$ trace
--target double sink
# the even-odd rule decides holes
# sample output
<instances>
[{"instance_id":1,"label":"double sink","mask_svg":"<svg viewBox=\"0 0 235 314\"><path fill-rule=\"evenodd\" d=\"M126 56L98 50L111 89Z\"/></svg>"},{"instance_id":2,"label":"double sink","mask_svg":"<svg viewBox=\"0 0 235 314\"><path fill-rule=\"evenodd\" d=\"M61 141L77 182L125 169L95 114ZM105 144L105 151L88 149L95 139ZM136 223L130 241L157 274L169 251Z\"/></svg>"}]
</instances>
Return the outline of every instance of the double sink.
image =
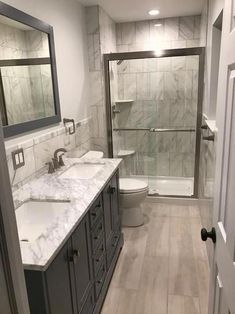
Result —
<instances>
[{"instance_id":1,"label":"double sink","mask_svg":"<svg viewBox=\"0 0 235 314\"><path fill-rule=\"evenodd\" d=\"M69 200L52 200L48 201L36 200L29 200L22 204L16 211L16 216L19 238L21 242L29 243L37 240L47 229L51 224L56 222L59 217L65 213L67 207L70 202ZM80 162L74 164L57 177L60 179L71 179L88 180L93 179L100 170L105 166L104 162L95 163L91 162Z\"/></svg>"}]
</instances>

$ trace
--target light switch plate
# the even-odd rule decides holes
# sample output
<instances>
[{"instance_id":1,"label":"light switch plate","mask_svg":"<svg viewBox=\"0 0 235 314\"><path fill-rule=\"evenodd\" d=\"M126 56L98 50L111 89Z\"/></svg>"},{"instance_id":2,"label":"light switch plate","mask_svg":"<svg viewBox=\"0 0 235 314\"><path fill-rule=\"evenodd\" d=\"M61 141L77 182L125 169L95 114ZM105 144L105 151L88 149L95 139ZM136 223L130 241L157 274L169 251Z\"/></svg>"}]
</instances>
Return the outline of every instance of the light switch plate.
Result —
<instances>
[{"instance_id":1,"label":"light switch plate","mask_svg":"<svg viewBox=\"0 0 235 314\"><path fill-rule=\"evenodd\" d=\"M15 171L16 170L24 166L25 166L25 162L23 148L19 149L18 149L12 152L13 167Z\"/></svg>"}]
</instances>

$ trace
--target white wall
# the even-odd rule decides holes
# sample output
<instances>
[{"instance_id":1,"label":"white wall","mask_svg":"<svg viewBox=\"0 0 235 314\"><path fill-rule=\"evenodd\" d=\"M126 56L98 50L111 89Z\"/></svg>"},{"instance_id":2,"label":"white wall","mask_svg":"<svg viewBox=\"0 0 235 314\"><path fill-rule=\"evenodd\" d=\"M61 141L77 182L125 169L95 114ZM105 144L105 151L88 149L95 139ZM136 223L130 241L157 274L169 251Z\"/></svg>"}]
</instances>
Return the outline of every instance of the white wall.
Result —
<instances>
[{"instance_id":1,"label":"white wall","mask_svg":"<svg viewBox=\"0 0 235 314\"><path fill-rule=\"evenodd\" d=\"M54 29L58 77L62 117L66 117L73 118L77 121L81 120L89 116L89 81L88 72L87 49L86 37L85 14L84 7L75 0L5 0L4 2L37 18L50 24ZM33 135L24 136L16 139L19 142Z\"/></svg>"},{"instance_id":2,"label":"white wall","mask_svg":"<svg viewBox=\"0 0 235 314\"><path fill-rule=\"evenodd\" d=\"M216 104L213 103L213 98L212 100L210 96L211 94L211 82L213 82L213 80L211 80L212 60L212 43L213 25L215 22L220 13L223 9L224 5L224 0L209 0L208 26L207 38L206 55L206 66L205 79L205 83L204 108L204 112L208 117L210 119L215 119L216 111Z\"/></svg>"}]
</instances>

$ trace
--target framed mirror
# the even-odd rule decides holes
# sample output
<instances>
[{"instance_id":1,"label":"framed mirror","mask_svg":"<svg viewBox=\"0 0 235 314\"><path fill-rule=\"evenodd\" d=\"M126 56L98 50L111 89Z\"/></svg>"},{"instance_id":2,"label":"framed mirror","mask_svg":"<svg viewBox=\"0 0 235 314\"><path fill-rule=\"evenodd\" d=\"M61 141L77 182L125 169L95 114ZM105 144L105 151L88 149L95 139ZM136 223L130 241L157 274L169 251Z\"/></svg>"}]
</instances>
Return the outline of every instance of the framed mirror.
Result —
<instances>
[{"instance_id":1,"label":"framed mirror","mask_svg":"<svg viewBox=\"0 0 235 314\"><path fill-rule=\"evenodd\" d=\"M61 121L60 105L59 98L56 65L53 30L51 26L27 14L1 2L0 3L0 109L4 133L5 138L57 123Z\"/></svg>"}]
</instances>

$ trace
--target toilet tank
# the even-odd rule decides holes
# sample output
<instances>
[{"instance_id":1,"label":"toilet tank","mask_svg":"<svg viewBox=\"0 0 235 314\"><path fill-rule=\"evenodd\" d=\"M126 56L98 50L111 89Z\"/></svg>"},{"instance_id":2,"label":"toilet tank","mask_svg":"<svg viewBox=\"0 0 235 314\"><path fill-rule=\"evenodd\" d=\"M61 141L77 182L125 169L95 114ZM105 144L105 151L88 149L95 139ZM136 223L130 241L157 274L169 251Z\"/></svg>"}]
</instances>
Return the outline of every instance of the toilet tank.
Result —
<instances>
[{"instance_id":1,"label":"toilet tank","mask_svg":"<svg viewBox=\"0 0 235 314\"><path fill-rule=\"evenodd\" d=\"M88 151L88 152L81 157L81 158L88 159L99 159L104 157L104 153L101 151Z\"/></svg>"}]
</instances>

